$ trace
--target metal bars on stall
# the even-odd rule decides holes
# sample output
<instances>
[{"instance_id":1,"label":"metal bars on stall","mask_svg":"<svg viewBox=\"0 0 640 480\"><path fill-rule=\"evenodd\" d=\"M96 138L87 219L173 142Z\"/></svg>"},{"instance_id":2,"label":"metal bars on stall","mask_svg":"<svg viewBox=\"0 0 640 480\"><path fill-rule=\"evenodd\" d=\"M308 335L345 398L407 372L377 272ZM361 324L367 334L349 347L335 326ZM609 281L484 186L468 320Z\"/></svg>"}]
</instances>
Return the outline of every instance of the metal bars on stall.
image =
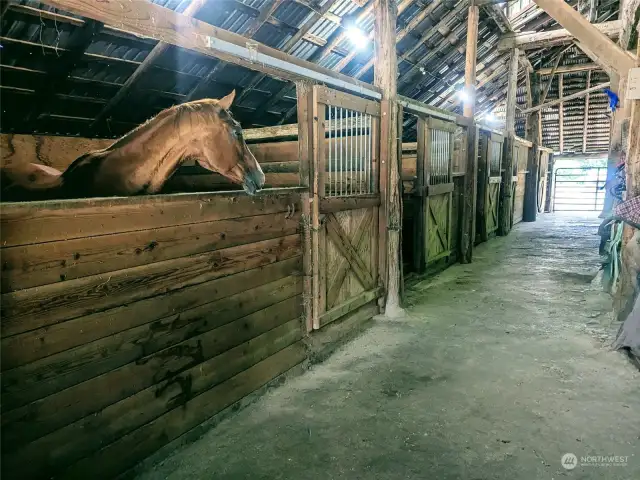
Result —
<instances>
[{"instance_id":1,"label":"metal bars on stall","mask_svg":"<svg viewBox=\"0 0 640 480\"><path fill-rule=\"evenodd\" d=\"M323 179L319 192L320 196L327 198L349 197L375 194L378 190L377 165L380 106L377 102L363 99L318 86L316 96L319 105L318 113L323 115L324 125L317 133L319 138L325 137L324 150L318 153L325 165L319 169Z\"/></svg>"},{"instance_id":2,"label":"metal bars on stall","mask_svg":"<svg viewBox=\"0 0 640 480\"><path fill-rule=\"evenodd\" d=\"M326 169L327 179L325 183L325 193L327 197L341 197L374 193L373 168L374 117L370 114L333 105L327 105L325 109L325 119L326 135L328 146L326 153Z\"/></svg>"}]
</instances>

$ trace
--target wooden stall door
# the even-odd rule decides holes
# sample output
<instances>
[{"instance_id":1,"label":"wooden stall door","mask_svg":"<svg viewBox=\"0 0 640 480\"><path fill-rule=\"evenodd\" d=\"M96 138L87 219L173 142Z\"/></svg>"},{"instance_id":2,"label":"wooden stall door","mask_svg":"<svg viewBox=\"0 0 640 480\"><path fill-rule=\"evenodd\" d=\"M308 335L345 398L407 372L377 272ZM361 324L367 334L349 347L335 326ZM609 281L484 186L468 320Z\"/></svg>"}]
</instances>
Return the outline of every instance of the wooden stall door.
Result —
<instances>
[{"instance_id":1,"label":"wooden stall door","mask_svg":"<svg viewBox=\"0 0 640 480\"><path fill-rule=\"evenodd\" d=\"M499 204L500 191L502 179L501 173L502 161L503 137L492 132L488 140L487 155L489 167L489 176L486 190L485 209L486 232L487 237L496 232L498 228Z\"/></svg>"},{"instance_id":2,"label":"wooden stall door","mask_svg":"<svg viewBox=\"0 0 640 480\"><path fill-rule=\"evenodd\" d=\"M426 157L425 168L425 185L427 186L425 200L426 250L426 262L429 264L451 255L452 217L452 198L454 187L452 173L455 124L432 118L427 121L427 131L425 136L426 148L424 149Z\"/></svg>"},{"instance_id":3,"label":"wooden stall door","mask_svg":"<svg viewBox=\"0 0 640 480\"><path fill-rule=\"evenodd\" d=\"M524 208L525 185L527 170L526 172L529 149L526 145L521 144L516 141L514 144L514 156L512 185L513 185L512 191L513 219L512 224L514 225L521 222L523 218Z\"/></svg>"},{"instance_id":4,"label":"wooden stall door","mask_svg":"<svg viewBox=\"0 0 640 480\"><path fill-rule=\"evenodd\" d=\"M319 204L318 213L317 243L312 241L314 250L313 257L318 259L317 274L313 277L317 284L317 300L314 304L314 329L318 329L359 309L372 316L377 313L377 299L382 293L378 278L378 208L380 204L378 169L380 104L316 85L313 90L314 120L314 155L313 159L314 195Z\"/></svg>"}]
</instances>

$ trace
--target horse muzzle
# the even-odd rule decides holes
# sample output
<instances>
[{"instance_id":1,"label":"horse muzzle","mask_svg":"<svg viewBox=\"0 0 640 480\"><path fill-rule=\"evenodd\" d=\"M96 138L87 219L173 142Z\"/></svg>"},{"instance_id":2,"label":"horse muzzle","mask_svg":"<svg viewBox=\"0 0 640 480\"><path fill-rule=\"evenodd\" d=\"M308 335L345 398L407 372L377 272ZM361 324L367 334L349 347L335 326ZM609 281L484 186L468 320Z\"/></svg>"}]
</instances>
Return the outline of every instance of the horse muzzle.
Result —
<instances>
[{"instance_id":1,"label":"horse muzzle","mask_svg":"<svg viewBox=\"0 0 640 480\"><path fill-rule=\"evenodd\" d=\"M255 169L250 171L245 174L243 184L242 184L245 191L250 195L254 195L261 190L264 186L265 180L265 176L263 172L259 169Z\"/></svg>"}]
</instances>

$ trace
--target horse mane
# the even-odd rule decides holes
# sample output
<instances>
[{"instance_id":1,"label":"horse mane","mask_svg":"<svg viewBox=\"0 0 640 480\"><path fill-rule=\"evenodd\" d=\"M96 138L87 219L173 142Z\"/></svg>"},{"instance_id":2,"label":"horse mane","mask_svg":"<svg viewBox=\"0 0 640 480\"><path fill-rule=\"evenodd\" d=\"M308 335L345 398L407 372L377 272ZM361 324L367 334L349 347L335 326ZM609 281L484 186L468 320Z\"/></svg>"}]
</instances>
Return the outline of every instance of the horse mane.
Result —
<instances>
[{"instance_id":1,"label":"horse mane","mask_svg":"<svg viewBox=\"0 0 640 480\"><path fill-rule=\"evenodd\" d=\"M200 125L204 126L210 124L212 115L235 127L238 125L228 112L220 107L217 99L205 98L168 107L146 121L117 140L104 150L109 150L121 148L137 138L152 127L155 127L157 123L171 118L174 130L178 136L185 127L192 131Z\"/></svg>"}]
</instances>

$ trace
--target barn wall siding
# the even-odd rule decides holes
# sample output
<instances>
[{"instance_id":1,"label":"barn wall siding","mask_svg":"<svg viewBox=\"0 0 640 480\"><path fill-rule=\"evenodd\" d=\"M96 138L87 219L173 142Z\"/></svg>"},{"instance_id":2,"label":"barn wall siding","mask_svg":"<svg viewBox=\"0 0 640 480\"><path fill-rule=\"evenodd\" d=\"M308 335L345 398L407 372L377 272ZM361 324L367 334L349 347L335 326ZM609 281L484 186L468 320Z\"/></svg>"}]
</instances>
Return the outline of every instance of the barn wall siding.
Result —
<instances>
[{"instance_id":1,"label":"barn wall siding","mask_svg":"<svg viewBox=\"0 0 640 480\"><path fill-rule=\"evenodd\" d=\"M223 193L5 204L0 215L2 242L2 468L3 478L111 478L303 361L308 356L302 341L305 330L302 320L302 254L300 232L300 190L286 189L252 197L241 194Z\"/></svg>"}]
</instances>

